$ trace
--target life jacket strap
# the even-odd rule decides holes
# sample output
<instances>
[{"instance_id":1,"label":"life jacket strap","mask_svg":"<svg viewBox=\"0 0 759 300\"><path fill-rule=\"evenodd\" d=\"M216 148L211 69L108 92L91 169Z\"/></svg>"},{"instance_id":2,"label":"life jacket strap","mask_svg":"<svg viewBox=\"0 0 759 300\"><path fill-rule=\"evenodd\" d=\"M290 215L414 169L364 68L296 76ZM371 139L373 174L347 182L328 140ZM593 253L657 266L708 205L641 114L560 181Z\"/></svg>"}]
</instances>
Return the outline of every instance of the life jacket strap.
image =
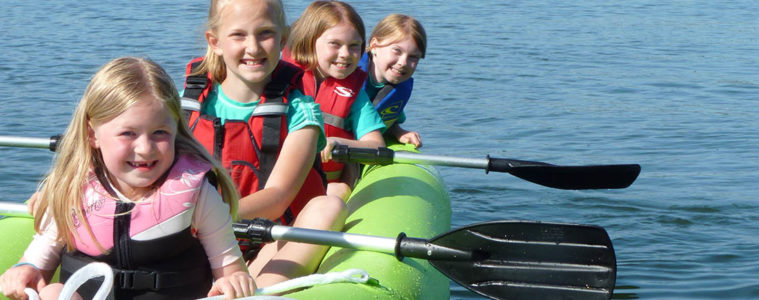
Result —
<instances>
[{"instance_id":1,"label":"life jacket strap","mask_svg":"<svg viewBox=\"0 0 759 300\"><path fill-rule=\"evenodd\" d=\"M393 91L395 87L393 85L389 84L385 84L377 93L374 98L372 102L375 107L389 94Z\"/></svg>"},{"instance_id":2,"label":"life jacket strap","mask_svg":"<svg viewBox=\"0 0 759 300\"><path fill-rule=\"evenodd\" d=\"M203 269L189 270L185 272L163 272L140 270L128 270L122 269L112 266L114 277L114 285L120 289L131 290L151 290L156 291L162 289L185 286L194 283L201 283L210 278L205 278ZM65 269L61 276L64 281L68 279L75 271L96 260L79 252L67 254L62 256L62 269ZM103 278L92 278L93 283L91 287L98 287L102 282Z\"/></svg>"},{"instance_id":3,"label":"life jacket strap","mask_svg":"<svg viewBox=\"0 0 759 300\"><path fill-rule=\"evenodd\" d=\"M291 84L296 76L302 76L302 71L298 68L288 63L281 62L280 67L275 70L271 80L265 87L264 92L265 102L258 105L260 107L268 103L268 105L261 110L267 110L271 107L281 110L285 107L283 113L268 115L264 116L263 125L262 136L260 148L262 154L259 158L259 167L258 190L263 189L272 171L280 149L280 136L282 129L283 118L286 118L286 103L284 103L284 96L288 93L291 88Z\"/></svg>"},{"instance_id":4,"label":"life jacket strap","mask_svg":"<svg viewBox=\"0 0 759 300\"><path fill-rule=\"evenodd\" d=\"M209 80L207 76L190 75L186 77L185 85L185 89L183 93L183 98L195 99L199 99L201 94L206 88L209 84ZM199 61L192 64L192 68L195 69L201 63Z\"/></svg>"},{"instance_id":5,"label":"life jacket strap","mask_svg":"<svg viewBox=\"0 0 759 300\"><path fill-rule=\"evenodd\" d=\"M180 102L182 110L189 111L198 111L198 113L201 109L201 106L200 102L195 99L186 97L182 97L181 99L180 97Z\"/></svg>"},{"instance_id":6,"label":"life jacket strap","mask_svg":"<svg viewBox=\"0 0 759 300\"><path fill-rule=\"evenodd\" d=\"M327 181L329 182L333 182L339 180L342 173L342 169L341 169L337 171L329 171L325 172Z\"/></svg>"},{"instance_id":7,"label":"life jacket strap","mask_svg":"<svg viewBox=\"0 0 759 300\"><path fill-rule=\"evenodd\" d=\"M267 103L262 103L257 106L252 113L252 116L282 116L287 114L289 107L288 105L282 102L277 103L273 103L265 102Z\"/></svg>"},{"instance_id":8,"label":"life jacket strap","mask_svg":"<svg viewBox=\"0 0 759 300\"><path fill-rule=\"evenodd\" d=\"M336 115L325 112L322 112L324 123L341 129L345 130L345 119Z\"/></svg>"}]
</instances>

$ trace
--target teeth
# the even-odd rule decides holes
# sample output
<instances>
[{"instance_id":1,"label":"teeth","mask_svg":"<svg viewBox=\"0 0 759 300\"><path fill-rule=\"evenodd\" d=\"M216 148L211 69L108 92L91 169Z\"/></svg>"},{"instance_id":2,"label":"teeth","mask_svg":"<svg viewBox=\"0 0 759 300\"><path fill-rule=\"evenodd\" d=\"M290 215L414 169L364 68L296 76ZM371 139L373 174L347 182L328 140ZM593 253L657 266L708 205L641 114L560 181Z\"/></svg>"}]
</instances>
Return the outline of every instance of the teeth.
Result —
<instances>
[{"instance_id":1,"label":"teeth","mask_svg":"<svg viewBox=\"0 0 759 300\"><path fill-rule=\"evenodd\" d=\"M149 167L155 165L156 161L152 161L154 162L147 163L143 163L129 162L129 166L130 165L134 167Z\"/></svg>"},{"instance_id":2,"label":"teeth","mask_svg":"<svg viewBox=\"0 0 759 300\"><path fill-rule=\"evenodd\" d=\"M262 60L260 59L257 59L253 60L245 60L242 62L246 65L254 65L262 63Z\"/></svg>"}]
</instances>

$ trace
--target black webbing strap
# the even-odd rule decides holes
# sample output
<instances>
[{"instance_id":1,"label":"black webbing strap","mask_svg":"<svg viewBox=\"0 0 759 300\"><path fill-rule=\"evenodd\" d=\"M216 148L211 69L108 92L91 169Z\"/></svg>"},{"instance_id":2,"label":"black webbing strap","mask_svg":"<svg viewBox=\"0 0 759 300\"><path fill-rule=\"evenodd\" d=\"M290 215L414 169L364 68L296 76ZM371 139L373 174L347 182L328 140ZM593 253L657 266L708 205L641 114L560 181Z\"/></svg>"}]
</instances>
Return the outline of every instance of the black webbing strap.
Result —
<instances>
[{"instance_id":1,"label":"black webbing strap","mask_svg":"<svg viewBox=\"0 0 759 300\"><path fill-rule=\"evenodd\" d=\"M264 116L261 145L260 146L261 154L258 158L259 162L258 190L263 189L273 168L276 161L280 146L280 138L282 119L287 116L283 114ZM264 90L264 95L267 103L284 103L283 98L287 92L294 77L300 73L300 69L294 67L287 64L282 64L275 74L272 75L272 79L266 86Z\"/></svg>"},{"instance_id":2,"label":"black webbing strap","mask_svg":"<svg viewBox=\"0 0 759 300\"><path fill-rule=\"evenodd\" d=\"M134 203L117 201L114 220L113 231L113 236L114 246L113 250L116 258L116 267L124 269L134 269L133 257L129 245L130 239L131 211L135 205Z\"/></svg>"},{"instance_id":3,"label":"black webbing strap","mask_svg":"<svg viewBox=\"0 0 759 300\"><path fill-rule=\"evenodd\" d=\"M189 75L186 77L185 86L183 97L198 100L204 89L207 87L209 79L204 73L199 75ZM191 63L191 70L194 72L198 68L202 61L203 60L199 60Z\"/></svg>"},{"instance_id":4,"label":"black webbing strap","mask_svg":"<svg viewBox=\"0 0 759 300\"><path fill-rule=\"evenodd\" d=\"M113 267L112 270L114 274L114 286L120 289L133 290L155 290L185 286L189 283L196 283L200 284L205 278L198 275L203 273L204 269L194 269L187 271L177 272L138 270L129 270ZM96 260L80 252L75 252L61 257L70 273L82 268ZM103 277L89 279L88 283L92 283L92 287L99 287L102 283ZM94 294L97 289L93 289L90 294ZM69 278L71 274L67 274L65 280Z\"/></svg>"},{"instance_id":5,"label":"black webbing strap","mask_svg":"<svg viewBox=\"0 0 759 300\"><path fill-rule=\"evenodd\" d=\"M205 74L197 75L188 75L185 80L185 88L182 97L182 107L185 117L188 121L192 111L195 110L200 111L200 97L205 89L209 86L210 83L208 78ZM202 60L191 62L191 74L194 73L202 62ZM199 119L199 118L195 120L194 124L188 124L190 129L193 130ZM192 108L184 102L194 101Z\"/></svg>"},{"instance_id":6,"label":"black webbing strap","mask_svg":"<svg viewBox=\"0 0 759 300\"><path fill-rule=\"evenodd\" d=\"M372 102L375 107L377 106L379 102L387 96L394 88L395 87L389 84L387 84L381 88L375 96Z\"/></svg>"}]
</instances>

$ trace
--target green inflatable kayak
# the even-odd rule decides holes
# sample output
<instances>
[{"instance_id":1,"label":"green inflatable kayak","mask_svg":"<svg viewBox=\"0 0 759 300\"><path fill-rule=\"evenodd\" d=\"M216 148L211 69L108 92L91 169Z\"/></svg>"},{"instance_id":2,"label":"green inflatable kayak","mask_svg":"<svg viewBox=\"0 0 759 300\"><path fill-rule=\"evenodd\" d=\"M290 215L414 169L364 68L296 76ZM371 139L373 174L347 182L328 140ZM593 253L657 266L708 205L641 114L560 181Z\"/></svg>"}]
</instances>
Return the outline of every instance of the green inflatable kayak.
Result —
<instances>
[{"instance_id":1,"label":"green inflatable kayak","mask_svg":"<svg viewBox=\"0 0 759 300\"><path fill-rule=\"evenodd\" d=\"M436 169L429 166L402 164L393 164L384 166L367 166L347 203L349 214L344 228L344 232L395 238L401 231L410 237L430 238L450 230L451 222L451 209L448 193ZM371 284L337 283L315 286L285 295L286 298L301 299L330 299L339 297L346 299L448 299L450 281L425 260L409 258L399 261L394 255L336 247L331 247L316 273L337 272L356 268L365 270L373 280ZM0 205L0 273L18 261L33 236L33 220L30 216L9 211L19 210L19 205L4 210ZM413 150L401 145L392 145L393 150Z\"/></svg>"}]
</instances>

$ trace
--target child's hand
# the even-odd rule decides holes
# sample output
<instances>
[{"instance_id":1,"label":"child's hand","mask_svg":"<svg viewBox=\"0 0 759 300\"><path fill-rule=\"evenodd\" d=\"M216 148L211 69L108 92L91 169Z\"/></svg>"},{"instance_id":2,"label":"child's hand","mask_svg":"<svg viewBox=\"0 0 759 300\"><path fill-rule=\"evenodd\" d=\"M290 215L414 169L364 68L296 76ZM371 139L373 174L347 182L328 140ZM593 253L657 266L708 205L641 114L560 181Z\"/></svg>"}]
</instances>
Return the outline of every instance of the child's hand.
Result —
<instances>
[{"instance_id":1,"label":"child's hand","mask_svg":"<svg viewBox=\"0 0 759 300\"><path fill-rule=\"evenodd\" d=\"M405 131L405 132L397 137L398 141L405 144L411 144L415 146L415 148L419 148L422 147L422 143L418 132L412 131Z\"/></svg>"},{"instance_id":2,"label":"child's hand","mask_svg":"<svg viewBox=\"0 0 759 300\"><path fill-rule=\"evenodd\" d=\"M256 285L254 279L245 271L239 271L215 280L213 285L207 296L209 297L213 296L224 295L226 299L232 299L244 297L253 296L256 289Z\"/></svg>"},{"instance_id":3,"label":"child's hand","mask_svg":"<svg viewBox=\"0 0 759 300\"><path fill-rule=\"evenodd\" d=\"M29 212L33 217L35 213L39 195L38 196L39 192L35 192L30 198L27 202L27 208Z\"/></svg>"},{"instance_id":4,"label":"child's hand","mask_svg":"<svg viewBox=\"0 0 759 300\"><path fill-rule=\"evenodd\" d=\"M42 289L46 284L40 271L32 266L26 265L22 265L8 269L0 278L0 287L5 296L11 299L27 299L27 296L24 291L25 287L30 287L34 288L38 291Z\"/></svg>"},{"instance_id":5,"label":"child's hand","mask_svg":"<svg viewBox=\"0 0 759 300\"><path fill-rule=\"evenodd\" d=\"M332 152L331 152L334 147L339 144L337 140L333 137L329 137L328 136L327 141L325 148L320 152L321 156L322 162L326 162L332 159Z\"/></svg>"}]
</instances>

